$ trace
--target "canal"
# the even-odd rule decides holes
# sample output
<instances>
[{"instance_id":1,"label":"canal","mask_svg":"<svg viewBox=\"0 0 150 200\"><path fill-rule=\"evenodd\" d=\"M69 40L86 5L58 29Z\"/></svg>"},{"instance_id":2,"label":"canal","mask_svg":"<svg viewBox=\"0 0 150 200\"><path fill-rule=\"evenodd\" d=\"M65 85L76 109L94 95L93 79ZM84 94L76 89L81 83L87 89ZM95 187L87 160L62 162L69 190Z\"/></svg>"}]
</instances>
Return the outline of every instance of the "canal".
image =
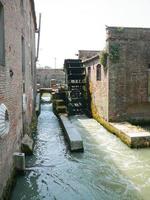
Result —
<instances>
[{"instance_id":1,"label":"canal","mask_svg":"<svg viewBox=\"0 0 150 200\"><path fill-rule=\"evenodd\" d=\"M11 196L11 200L150 200L150 149L130 149L125 145L115 136L106 131L102 126L95 121L84 116L71 118L72 123L74 124L81 133L84 143L85 150L84 153L70 153L64 139L63 133L59 125L58 120L52 111L52 104L41 104L41 113L38 119L37 133L34 135L35 143L34 153L33 156L26 157L26 164L28 169L23 177L18 175L16 185Z\"/></svg>"}]
</instances>

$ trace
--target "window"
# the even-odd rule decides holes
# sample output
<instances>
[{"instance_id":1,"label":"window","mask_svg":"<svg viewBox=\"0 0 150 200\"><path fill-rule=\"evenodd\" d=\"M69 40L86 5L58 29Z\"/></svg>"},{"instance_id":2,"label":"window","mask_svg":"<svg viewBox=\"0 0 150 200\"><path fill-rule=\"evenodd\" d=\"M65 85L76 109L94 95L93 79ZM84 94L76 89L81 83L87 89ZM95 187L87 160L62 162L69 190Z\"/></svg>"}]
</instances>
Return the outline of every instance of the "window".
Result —
<instances>
[{"instance_id":1,"label":"window","mask_svg":"<svg viewBox=\"0 0 150 200\"><path fill-rule=\"evenodd\" d=\"M4 65L5 63L5 54L4 39L4 9L2 4L1 3L0 1L0 65Z\"/></svg>"},{"instance_id":2,"label":"window","mask_svg":"<svg viewBox=\"0 0 150 200\"><path fill-rule=\"evenodd\" d=\"M91 77L91 67L88 67L88 78L90 81Z\"/></svg>"},{"instance_id":3,"label":"window","mask_svg":"<svg viewBox=\"0 0 150 200\"><path fill-rule=\"evenodd\" d=\"M96 67L96 77L97 81L101 81L101 65L99 63Z\"/></svg>"},{"instance_id":4,"label":"window","mask_svg":"<svg viewBox=\"0 0 150 200\"><path fill-rule=\"evenodd\" d=\"M22 53L22 70L23 78L24 80L25 72L25 43L24 38L22 35L21 41L21 45L22 51L21 49Z\"/></svg>"},{"instance_id":5,"label":"window","mask_svg":"<svg viewBox=\"0 0 150 200\"><path fill-rule=\"evenodd\" d=\"M25 43L23 35L21 38L21 45L22 59L22 78L23 84L22 82L23 86L22 84L23 89L23 93L25 93Z\"/></svg>"}]
</instances>

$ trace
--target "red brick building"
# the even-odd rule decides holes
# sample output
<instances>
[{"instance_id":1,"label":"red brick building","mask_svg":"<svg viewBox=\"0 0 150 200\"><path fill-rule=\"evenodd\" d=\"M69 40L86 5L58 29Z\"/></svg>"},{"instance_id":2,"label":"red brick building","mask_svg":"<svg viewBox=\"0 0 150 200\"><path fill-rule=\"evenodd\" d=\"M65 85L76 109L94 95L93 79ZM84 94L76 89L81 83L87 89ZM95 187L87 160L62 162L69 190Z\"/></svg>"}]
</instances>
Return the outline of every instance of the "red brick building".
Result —
<instances>
[{"instance_id":1,"label":"red brick building","mask_svg":"<svg viewBox=\"0 0 150 200\"><path fill-rule=\"evenodd\" d=\"M13 153L20 150L20 145L23 134L23 130L28 131L34 109L35 85L35 63L35 41L36 21L34 5L34 0L14 0L16 1L8 0L0 0L0 200L7 182L11 176L13 169Z\"/></svg>"}]
</instances>

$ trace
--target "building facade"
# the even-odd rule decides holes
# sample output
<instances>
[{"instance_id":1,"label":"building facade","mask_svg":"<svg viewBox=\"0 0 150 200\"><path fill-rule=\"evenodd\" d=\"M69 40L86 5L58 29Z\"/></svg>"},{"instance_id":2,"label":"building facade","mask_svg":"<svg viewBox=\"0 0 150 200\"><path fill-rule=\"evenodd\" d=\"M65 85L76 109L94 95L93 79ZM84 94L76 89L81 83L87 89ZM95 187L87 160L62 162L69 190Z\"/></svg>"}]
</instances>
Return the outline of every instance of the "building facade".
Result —
<instances>
[{"instance_id":1,"label":"building facade","mask_svg":"<svg viewBox=\"0 0 150 200\"><path fill-rule=\"evenodd\" d=\"M86 68L86 79L88 91L88 107L91 111L90 112L94 111L93 110L93 107L95 107L96 111L106 120L107 120L108 112L108 79L107 74L103 67L100 63L100 53L98 54L94 54L96 55L92 57L83 61L83 63Z\"/></svg>"},{"instance_id":2,"label":"building facade","mask_svg":"<svg viewBox=\"0 0 150 200\"><path fill-rule=\"evenodd\" d=\"M109 121L149 121L150 119L150 29L146 28L135 28L113 27L107 27L106 31L107 31L106 47L105 51L101 51L99 56L92 57L84 61L87 71L89 82L89 87L92 101L92 105L98 114L106 120Z\"/></svg>"},{"instance_id":3,"label":"building facade","mask_svg":"<svg viewBox=\"0 0 150 200\"><path fill-rule=\"evenodd\" d=\"M34 0L0 0L0 199L1 199L4 189L8 184L13 171L13 153L20 150L20 146L22 137L25 132L29 130L29 125L31 121L34 108L34 102L36 90L35 85L36 80L35 78L36 76L35 41L36 21L34 5Z\"/></svg>"},{"instance_id":4,"label":"building facade","mask_svg":"<svg viewBox=\"0 0 150 200\"><path fill-rule=\"evenodd\" d=\"M63 70L64 69L60 69L46 68L37 68L37 82L40 86L42 88L47 88L51 87L50 84L51 80L54 79L56 80L56 84L64 84L65 82L65 74Z\"/></svg>"}]
</instances>

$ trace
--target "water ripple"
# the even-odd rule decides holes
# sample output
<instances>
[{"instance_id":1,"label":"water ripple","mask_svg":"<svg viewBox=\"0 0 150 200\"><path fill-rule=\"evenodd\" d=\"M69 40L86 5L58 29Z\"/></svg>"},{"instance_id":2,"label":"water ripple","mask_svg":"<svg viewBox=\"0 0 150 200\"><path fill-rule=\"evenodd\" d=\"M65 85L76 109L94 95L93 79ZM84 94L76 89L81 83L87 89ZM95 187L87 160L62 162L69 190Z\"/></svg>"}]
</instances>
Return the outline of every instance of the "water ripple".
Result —
<instances>
[{"instance_id":1,"label":"water ripple","mask_svg":"<svg viewBox=\"0 0 150 200\"><path fill-rule=\"evenodd\" d=\"M117 138L113 135L109 133L99 124L93 120L83 116L76 116L71 118L72 123L80 132L84 142L85 152L83 153L71 153L67 148L61 128L59 127L59 123L52 111L52 106L49 104L43 104L41 108L41 113L38 120L37 135L35 135L35 147L33 156L27 158L27 167L25 177L18 177L16 186L12 194L12 200L22 200L26 199L33 200L108 200L148 200L150 195L150 171L149 167L150 165L149 150L138 151L130 149Z\"/></svg>"}]
</instances>

